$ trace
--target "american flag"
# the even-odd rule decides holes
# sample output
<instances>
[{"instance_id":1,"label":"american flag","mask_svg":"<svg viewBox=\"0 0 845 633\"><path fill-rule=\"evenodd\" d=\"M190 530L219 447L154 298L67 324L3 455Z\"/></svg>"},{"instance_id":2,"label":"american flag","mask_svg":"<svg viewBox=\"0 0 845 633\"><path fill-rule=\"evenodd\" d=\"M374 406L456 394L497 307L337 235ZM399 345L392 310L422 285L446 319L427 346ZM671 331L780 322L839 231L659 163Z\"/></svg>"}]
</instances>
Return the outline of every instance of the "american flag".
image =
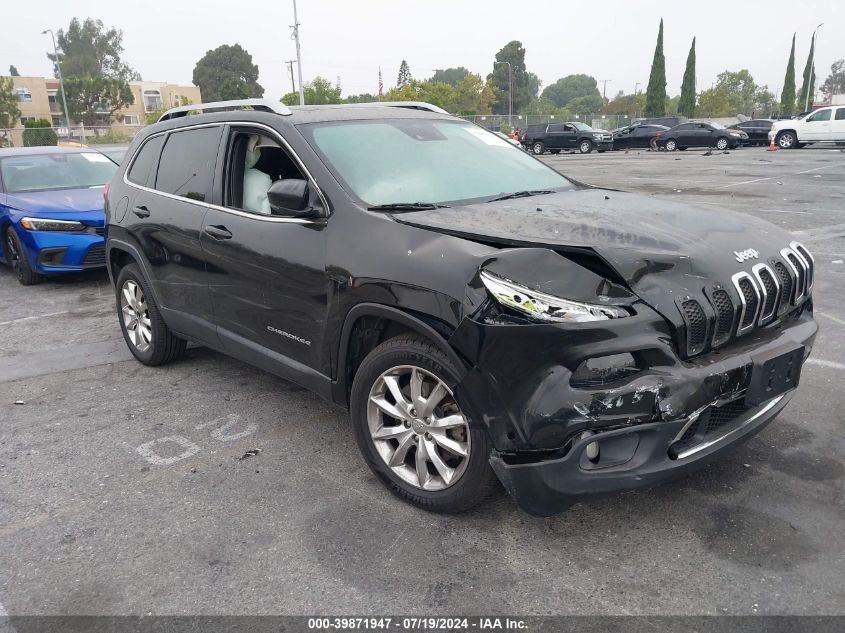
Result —
<instances>
[{"instance_id":1,"label":"american flag","mask_svg":"<svg viewBox=\"0 0 845 633\"><path fill-rule=\"evenodd\" d=\"M381 68L379 67L378 91L378 96L381 97L383 96L383 84Z\"/></svg>"}]
</instances>

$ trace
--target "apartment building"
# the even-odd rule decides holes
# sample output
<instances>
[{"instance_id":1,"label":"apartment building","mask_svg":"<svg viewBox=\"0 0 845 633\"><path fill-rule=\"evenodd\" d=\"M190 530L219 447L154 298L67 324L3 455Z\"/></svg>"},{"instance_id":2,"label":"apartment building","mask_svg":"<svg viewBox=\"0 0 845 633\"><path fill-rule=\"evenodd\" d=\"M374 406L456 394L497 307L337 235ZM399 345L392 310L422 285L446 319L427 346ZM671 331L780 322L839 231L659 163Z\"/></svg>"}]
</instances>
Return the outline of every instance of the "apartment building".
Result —
<instances>
[{"instance_id":1,"label":"apartment building","mask_svg":"<svg viewBox=\"0 0 845 633\"><path fill-rule=\"evenodd\" d=\"M144 126L148 115L160 109L202 102L200 90L197 86L181 86L164 82L132 81L130 85L134 98L134 103L116 112L108 128L89 129L88 136L110 129L131 138L137 130ZM57 97L59 90L59 81L53 78L10 76L18 99L18 107L21 113L17 126L7 133L16 147L22 145L22 133L24 124L27 120L42 119L50 120L60 136L79 138L85 134L84 130L74 122L70 131L64 128L64 116L61 104Z\"/></svg>"}]
</instances>

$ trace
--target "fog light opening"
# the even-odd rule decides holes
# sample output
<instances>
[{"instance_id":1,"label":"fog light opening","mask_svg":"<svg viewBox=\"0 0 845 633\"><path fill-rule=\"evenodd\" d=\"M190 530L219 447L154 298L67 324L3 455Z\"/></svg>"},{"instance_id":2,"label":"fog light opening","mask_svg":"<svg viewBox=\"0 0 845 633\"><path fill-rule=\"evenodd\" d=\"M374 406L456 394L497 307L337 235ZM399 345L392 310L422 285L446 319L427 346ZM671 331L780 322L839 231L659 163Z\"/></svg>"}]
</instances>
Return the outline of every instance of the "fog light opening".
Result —
<instances>
[{"instance_id":1,"label":"fog light opening","mask_svg":"<svg viewBox=\"0 0 845 633\"><path fill-rule=\"evenodd\" d=\"M585 449L585 454L588 460L594 463L598 462L600 455L599 442L595 441L588 444ZM586 439L595 435L595 432L587 430L581 434L580 439Z\"/></svg>"}]
</instances>

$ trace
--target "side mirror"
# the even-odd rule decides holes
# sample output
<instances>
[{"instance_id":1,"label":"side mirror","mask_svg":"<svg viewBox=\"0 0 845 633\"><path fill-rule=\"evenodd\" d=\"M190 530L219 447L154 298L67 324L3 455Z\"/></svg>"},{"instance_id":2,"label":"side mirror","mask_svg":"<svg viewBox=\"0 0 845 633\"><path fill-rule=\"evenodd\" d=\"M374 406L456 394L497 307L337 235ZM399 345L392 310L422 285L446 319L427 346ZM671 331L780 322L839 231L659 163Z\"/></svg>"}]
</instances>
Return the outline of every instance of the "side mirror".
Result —
<instances>
[{"instance_id":1,"label":"side mirror","mask_svg":"<svg viewBox=\"0 0 845 633\"><path fill-rule=\"evenodd\" d=\"M274 182L268 191L268 200L274 214L294 217L306 215L310 212L309 201L309 188L307 180L293 179L282 179Z\"/></svg>"}]
</instances>

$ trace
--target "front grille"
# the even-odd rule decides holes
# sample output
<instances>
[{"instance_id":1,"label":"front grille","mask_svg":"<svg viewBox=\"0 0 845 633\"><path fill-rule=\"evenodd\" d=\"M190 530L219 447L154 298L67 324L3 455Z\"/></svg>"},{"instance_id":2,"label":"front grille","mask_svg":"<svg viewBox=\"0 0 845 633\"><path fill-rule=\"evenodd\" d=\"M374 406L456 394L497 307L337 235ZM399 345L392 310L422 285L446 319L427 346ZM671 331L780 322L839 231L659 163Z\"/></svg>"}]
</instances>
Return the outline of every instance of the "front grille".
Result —
<instances>
[{"instance_id":1,"label":"front grille","mask_svg":"<svg viewBox=\"0 0 845 633\"><path fill-rule=\"evenodd\" d=\"M682 307L685 317L687 329L687 354L692 355L701 352L705 345L707 330L707 319L703 310L698 301L694 300L687 300L682 303Z\"/></svg>"},{"instance_id":2,"label":"front grille","mask_svg":"<svg viewBox=\"0 0 845 633\"><path fill-rule=\"evenodd\" d=\"M716 314L715 329L713 337L713 345L721 345L729 339L732 333L734 314L734 307L728 294L724 289L717 289L712 294L710 298Z\"/></svg>"},{"instance_id":3,"label":"front grille","mask_svg":"<svg viewBox=\"0 0 845 633\"><path fill-rule=\"evenodd\" d=\"M782 290L778 307L778 313L784 310L789 304L792 298L794 285L792 276L782 262L776 262L774 266L775 271L780 279Z\"/></svg>"},{"instance_id":4,"label":"front grille","mask_svg":"<svg viewBox=\"0 0 845 633\"><path fill-rule=\"evenodd\" d=\"M743 398L718 407L710 407L707 417L707 422L705 432L705 438L710 435L718 431L725 426L750 409L744 402Z\"/></svg>"},{"instance_id":5,"label":"front grille","mask_svg":"<svg viewBox=\"0 0 845 633\"><path fill-rule=\"evenodd\" d=\"M763 323L769 320L775 314L778 302L778 285L771 270L766 265L756 265L754 269L755 274L763 290L763 304L760 316L760 322Z\"/></svg>"},{"instance_id":6,"label":"front grille","mask_svg":"<svg viewBox=\"0 0 845 633\"><path fill-rule=\"evenodd\" d=\"M790 251L786 253L786 257L791 264L797 276L797 281L794 301L796 302L802 298L806 291L806 272L798 256L793 252Z\"/></svg>"},{"instance_id":7,"label":"front grille","mask_svg":"<svg viewBox=\"0 0 845 633\"><path fill-rule=\"evenodd\" d=\"M89 267L100 266L104 266L106 262L105 251L105 246L102 244L95 244L89 248L82 262L82 266Z\"/></svg>"},{"instance_id":8,"label":"front grille","mask_svg":"<svg viewBox=\"0 0 845 633\"><path fill-rule=\"evenodd\" d=\"M96 235L101 236L101 237L105 235L105 227L95 227L94 230Z\"/></svg>"},{"instance_id":9,"label":"front grille","mask_svg":"<svg viewBox=\"0 0 845 633\"><path fill-rule=\"evenodd\" d=\"M750 277L746 275L740 278L735 282L744 300L744 310L742 314L738 330L739 334L749 329L754 325L758 310L759 304L759 298L755 287Z\"/></svg>"}]
</instances>

